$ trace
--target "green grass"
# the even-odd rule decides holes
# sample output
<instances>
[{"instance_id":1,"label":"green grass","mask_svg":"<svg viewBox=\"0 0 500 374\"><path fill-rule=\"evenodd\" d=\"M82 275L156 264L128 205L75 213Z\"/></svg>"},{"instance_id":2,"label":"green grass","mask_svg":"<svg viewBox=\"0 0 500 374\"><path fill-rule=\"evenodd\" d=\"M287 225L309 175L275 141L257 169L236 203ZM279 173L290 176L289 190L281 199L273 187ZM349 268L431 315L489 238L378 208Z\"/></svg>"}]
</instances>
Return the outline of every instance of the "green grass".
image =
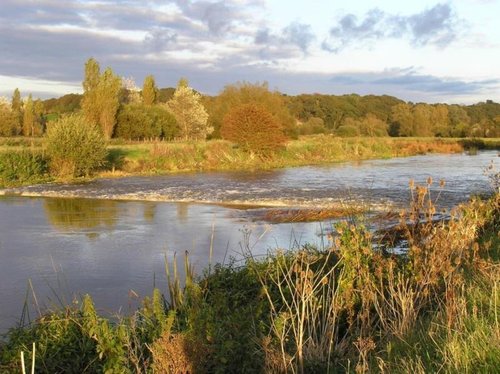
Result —
<instances>
[{"instance_id":1,"label":"green grass","mask_svg":"<svg viewBox=\"0 0 500 374\"><path fill-rule=\"evenodd\" d=\"M192 142L167 142L159 141L129 142L113 138L108 145L108 155L106 164L97 174L97 176L116 177L127 175L145 175L164 174L183 171L246 170L268 169L321 164L346 161L410 156L431 153L453 153L462 152L466 149L473 153L476 149L500 149L500 139L463 139L441 138L393 138L389 137L377 138L341 138L328 135L312 135L289 141L282 149L270 155L264 156L246 152L227 141L219 140ZM43 151L43 138L18 138L0 138L0 153L17 152L27 149L34 151Z\"/></svg>"},{"instance_id":2,"label":"green grass","mask_svg":"<svg viewBox=\"0 0 500 374\"><path fill-rule=\"evenodd\" d=\"M127 174L155 174L182 171L211 170L239 170L280 168L287 167L376 158L385 158L423 154L431 152L453 153L463 151L463 147L457 140L451 139L417 138L413 139L399 138L339 138L326 135L321 136L308 136L288 142L284 148L271 155L265 156L245 152L228 142L220 140L190 143L178 142L148 142L128 144L114 144L110 146L115 166L114 170L118 175Z\"/></svg>"}]
</instances>

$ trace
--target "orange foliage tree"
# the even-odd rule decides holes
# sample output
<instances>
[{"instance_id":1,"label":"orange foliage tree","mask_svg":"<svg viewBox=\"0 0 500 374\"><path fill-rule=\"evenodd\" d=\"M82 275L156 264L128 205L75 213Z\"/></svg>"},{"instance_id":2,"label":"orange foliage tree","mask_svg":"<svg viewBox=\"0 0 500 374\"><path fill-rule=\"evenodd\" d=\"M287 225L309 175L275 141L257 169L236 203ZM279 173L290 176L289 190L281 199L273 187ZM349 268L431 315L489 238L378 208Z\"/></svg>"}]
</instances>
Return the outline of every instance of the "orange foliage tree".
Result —
<instances>
[{"instance_id":1,"label":"orange foliage tree","mask_svg":"<svg viewBox=\"0 0 500 374\"><path fill-rule=\"evenodd\" d=\"M284 133L283 125L267 110L263 106L255 104L244 104L231 109L223 119L221 130L221 134L222 138L238 144L245 150L263 154L272 152L283 146L287 139Z\"/></svg>"}]
</instances>

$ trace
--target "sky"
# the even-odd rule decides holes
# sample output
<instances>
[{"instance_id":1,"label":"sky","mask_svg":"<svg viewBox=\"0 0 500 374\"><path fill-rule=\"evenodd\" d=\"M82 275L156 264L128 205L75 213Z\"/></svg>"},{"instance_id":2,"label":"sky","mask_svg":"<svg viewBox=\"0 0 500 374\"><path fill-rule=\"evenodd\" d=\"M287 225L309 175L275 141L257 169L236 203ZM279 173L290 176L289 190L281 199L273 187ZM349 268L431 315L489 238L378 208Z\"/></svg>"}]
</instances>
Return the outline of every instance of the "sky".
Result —
<instances>
[{"instance_id":1,"label":"sky","mask_svg":"<svg viewBox=\"0 0 500 374\"><path fill-rule=\"evenodd\" d=\"M488 100L500 101L500 0L456 0L452 1L340 0L183 0L0 0L0 95L10 96L17 86L23 95L30 93L37 97L45 98L80 92L84 63L90 57L97 59L103 68L109 66L120 76L133 78L140 87L146 75L153 74L159 87L175 86L180 77L187 77L192 87L206 94L218 94L226 85L239 81L268 82L270 88L292 95L303 93L392 95L413 102L439 102L468 104Z\"/></svg>"}]
</instances>

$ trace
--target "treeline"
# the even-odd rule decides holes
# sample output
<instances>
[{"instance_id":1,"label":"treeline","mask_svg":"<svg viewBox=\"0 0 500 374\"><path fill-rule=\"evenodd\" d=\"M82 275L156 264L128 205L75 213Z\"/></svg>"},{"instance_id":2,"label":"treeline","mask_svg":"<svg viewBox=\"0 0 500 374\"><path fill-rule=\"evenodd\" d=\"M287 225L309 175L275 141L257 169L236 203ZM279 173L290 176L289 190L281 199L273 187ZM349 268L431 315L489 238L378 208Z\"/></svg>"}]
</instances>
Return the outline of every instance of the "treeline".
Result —
<instances>
[{"instance_id":1,"label":"treeline","mask_svg":"<svg viewBox=\"0 0 500 374\"><path fill-rule=\"evenodd\" d=\"M133 80L117 77L109 67L101 72L99 62L90 58L85 65L84 95L72 94L43 101L32 99L31 95L23 100L18 89L13 94L11 100L4 98L0 101L0 136L42 136L46 130L47 123L64 115L81 112L89 123L100 125L106 138L116 137L131 140L156 139L188 139L227 138L223 135L234 131L221 131L226 117L229 127L256 128L257 133L274 129L273 139L294 138L300 135L328 133L340 136L382 136L405 137L421 136L452 137L500 137L500 104L491 101L470 105L411 103L389 96L330 95L308 94L289 96L269 90L267 84L238 83L226 86L217 96L204 96L189 87L187 80L181 79L177 87L158 89L153 76L146 77L141 88L137 87ZM261 119L271 115L276 124L267 123L267 129L259 129ZM257 105L251 110L241 110L244 105ZM246 140L238 139L242 146ZM239 113L236 119L234 112Z\"/></svg>"},{"instance_id":2,"label":"treeline","mask_svg":"<svg viewBox=\"0 0 500 374\"><path fill-rule=\"evenodd\" d=\"M360 96L355 94L339 96L313 94L287 97L289 110L298 121L300 132L305 134L322 132L327 133L332 133L342 136L404 136L473 137L500 137L500 105L490 100L485 102L467 106L463 105L431 104L406 102L391 96L376 96L372 95Z\"/></svg>"}]
</instances>

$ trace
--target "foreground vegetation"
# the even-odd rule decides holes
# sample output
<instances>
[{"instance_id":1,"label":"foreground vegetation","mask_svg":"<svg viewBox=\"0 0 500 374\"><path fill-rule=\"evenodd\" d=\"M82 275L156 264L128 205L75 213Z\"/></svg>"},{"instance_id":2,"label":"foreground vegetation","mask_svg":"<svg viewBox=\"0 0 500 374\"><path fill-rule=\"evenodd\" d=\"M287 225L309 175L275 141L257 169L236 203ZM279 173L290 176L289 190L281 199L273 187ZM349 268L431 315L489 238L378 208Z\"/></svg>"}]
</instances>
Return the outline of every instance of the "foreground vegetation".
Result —
<instances>
[{"instance_id":1,"label":"foreground vegetation","mask_svg":"<svg viewBox=\"0 0 500 374\"><path fill-rule=\"evenodd\" d=\"M10 331L0 346L0 372L20 373L20 352L25 351L26 367L30 366L30 353L35 342L37 372L50 373L86 372L245 373L314 373L357 372L406 373L410 372L493 373L500 366L500 328L498 316L500 311L500 236L500 194L487 200L475 199L453 211L448 221L436 221L430 191L433 182L429 180L426 186L411 186L412 205L400 214L400 225L381 241L364 227L362 217L352 217L336 226L329 246L325 248L302 247L286 251L278 249L263 259L254 258L249 250L243 264L232 263L208 267L201 277L194 277L186 255L185 262L186 280L181 285L175 258L173 263L166 263L168 290L155 289L151 298L144 300L143 307L131 316L119 316L113 322L99 315L88 295L78 304L46 312L34 321L22 321L20 326ZM406 250L396 253L394 248L406 242ZM498 173L492 178L498 188Z\"/></svg>"}]
</instances>

